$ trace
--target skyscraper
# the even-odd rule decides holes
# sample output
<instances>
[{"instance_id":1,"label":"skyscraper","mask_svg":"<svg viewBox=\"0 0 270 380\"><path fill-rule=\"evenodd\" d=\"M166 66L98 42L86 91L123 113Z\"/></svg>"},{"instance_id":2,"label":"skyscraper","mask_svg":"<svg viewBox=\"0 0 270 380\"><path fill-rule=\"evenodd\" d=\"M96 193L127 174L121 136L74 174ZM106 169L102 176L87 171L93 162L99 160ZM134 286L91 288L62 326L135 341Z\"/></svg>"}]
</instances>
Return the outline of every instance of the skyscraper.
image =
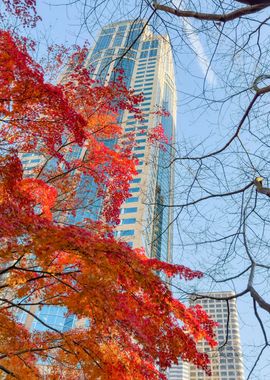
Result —
<instances>
[{"instance_id":1,"label":"skyscraper","mask_svg":"<svg viewBox=\"0 0 270 380\"><path fill-rule=\"evenodd\" d=\"M161 122L169 140L174 141L175 133L176 103L176 94L173 64L171 48L167 38L153 34L148 26L142 21L136 22L121 22L109 25L103 28L93 49L86 60L86 66L93 68L93 78L103 81L112 79L115 75L114 68L123 68L126 78L126 82L128 86L135 89L137 93L143 92L145 97L141 107L145 120L143 124L125 112L119 117L125 132L136 132L136 140L135 155L139 159L138 174L132 181L130 189L132 197L126 200L121 209L121 223L117 230L117 236L124 238L134 247L144 247L148 256L156 257L167 261L171 261L171 229L167 229L172 217L170 208L164 208L161 204L171 204L172 200L173 176L173 167L165 168L170 163L172 156L172 149L168 146L166 150L162 150L147 143L146 132ZM157 105L161 106L171 114L167 117L161 117L152 113Z\"/></svg>"},{"instance_id":2,"label":"skyscraper","mask_svg":"<svg viewBox=\"0 0 270 380\"><path fill-rule=\"evenodd\" d=\"M166 37L154 35L144 21L127 21L108 25L102 29L96 43L89 53L85 61L85 66L91 70L91 75L102 82L109 81L117 75L114 68L123 68L127 86L135 89L136 93L144 92L145 99L141 107L144 116L144 123L138 120L124 112L119 115L119 120L126 133L134 131L137 144L133 151L139 160L137 168L138 174L131 182L130 187L131 196L121 207L121 223L116 230L116 236L127 241L133 247L144 247L148 256L170 261L171 253L172 231L168 227L172 219L172 213L171 208L162 206L172 204L173 172L173 167L169 165L173 154L171 146L161 149L156 145L150 145L147 141L147 131L162 122L166 135L171 143L175 139L176 96L172 55L170 45ZM76 321L75 315L65 318L66 308L49 305L36 312L39 318L63 331L75 325ZM22 162L24 166L25 175L30 177L33 169L45 159L40 155L33 153L22 154ZM20 318L30 329L41 330L47 329L41 323L34 320L32 316L20 314ZM70 216L70 223L82 222L85 217L92 217L91 212L86 208L77 213L76 217ZM78 191L82 193L87 190L93 199L95 192L95 183L88 179L87 186L82 183ZM169 116L161 116L152 112L157 104L170 112ZM78 147L71 152L79 158L85 153L84 148ZM103 204L97 203L96 210L101 208ZM114 144L114 141L107 141L106 144Z\"/></svg>"},{"instance_id":3,"label":"skyscraper","mask_svg":"<svg viewBox=\"0 0 270 380\"><path fill-rule=\"evenodd\" d=\"M190 380L190 367L189 363L180 361L179 359L179 363L177 364L173 364L171 368L168 369L167 374L168 380Z\"/></svg>"},{"instance_id":4,"label":"skyscraper","mask_svg":"<svg viewBox=\"0 0 270 380\"><path fill-rule=\"evenodd\" d=\"M199 342L199 349L204 352L207 352L211 360L211 367L212 373L211 380L244 380L244 371L243 367L241 346L239 329L237 309L236 299L232 299L228 301L218 299L235 295L233 292L212 292L203 294L204 298L191 297L191 305L200 304L213 319L219 323L216 331L217 335L218 345L216 349L210 349L205 342ZM204 372L191 365L190 368L190 380L205 380L210 378Z\"/></svg>"}]
</instances>

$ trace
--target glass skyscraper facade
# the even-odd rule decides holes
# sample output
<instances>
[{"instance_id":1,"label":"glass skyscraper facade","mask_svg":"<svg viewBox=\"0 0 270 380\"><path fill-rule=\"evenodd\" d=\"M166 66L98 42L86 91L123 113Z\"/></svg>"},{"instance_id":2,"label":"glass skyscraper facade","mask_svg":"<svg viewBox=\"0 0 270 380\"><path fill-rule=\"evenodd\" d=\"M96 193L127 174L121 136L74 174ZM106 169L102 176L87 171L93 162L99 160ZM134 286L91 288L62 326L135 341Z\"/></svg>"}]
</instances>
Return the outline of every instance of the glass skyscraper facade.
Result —
<instances>
[{"instance_id":1,"label":"glass skyscraper facade","mask_svg":"<svg viewBox=\"0 0 270 380\"><path fill-rule=\"evenodd\" d=\"M118 75L116 69L124 69L125 80L127 87L134 88L136 93L144 92L144 100L141 107L144 117L143 121L136 119L126 111L121 113L118 120L126 133L133 131L136 136L136 145L134 149L134 154L138 159L137 174L131 182L130 187L131 197L127 199L121 207L120 224L116 229L115 236L126 242L134 248L143 247L149 257L153 257L170 262L171 258L172 228L168 228L172 219L172 208L163 206L170 206L173 201L173 166L169 166L173 156L173 150L172 146L175 138L176 94L172 54L169 42L166 36L158 36L152 33L151 29L142 21L133 22L127 21L108 25L102 29L93 48L89 52L84 64L90 71L93 78L104 84ZM78 192L84 196L87 203L90 197L95 211L84 208L74 216L70 215L68 222L72 224L82 222L84 218L95 218L102 207L101 201L94 203L96 187L94 181L88 177L84 177L78 187ZM49 305L35 311L41 320L64 331L80 323L75 316L65 317L66 309ZM163 150L156 144L149 144L147 140L147 133L162 121L166 136L170 142ZM25 176L31 177L34 168L45 159L34 152L21 155ZM34 320L32 316L20 314L19 318L31 329L43 330L44 326ZM78 158L85 154L85 147L75 147L70 154ZM154 112L156 106L160 106L169 112L169 116L162 116ZM115 141L106 141L106 144L114 145Z\"/></svg>"},{"instance_id":2,"label":"glass skyscraper facade","mask_svg":"<svg viewBox=\"0 0 270 380\"><path fill-rule=\"evenodd\" d=\"M120 68L124 70L127 86L135 89L136 93L144 93L144 101L141 106L144 117L143 123L124 111L120 116L119 121L123 126L125 132L136 132L136 139L135 156L139 159L138 174L132 181L130 191L132 195L121 207L121 223L117 230L116 235L125 240L133 247L144 247L147 255L171 262L171 253L172 231L168 226L172 218L172 212L170 207L163 207L172 204L173 194L173 167L169 165L173 156L173 151L171 145L166 146L165 150L147 143L147 133L161 121L168 139L172 145L175 137L176 101L176 93L172 54L167 37L154 35L142 20L137 22L123 22L112 24L103 28L94 47L87 57L85 65L92 71L93 78L102 81L109 81L115 78L115 68ZM159 116L153 112L157 104L169 112L169 116Z\"/></svg>"}]
</instances>

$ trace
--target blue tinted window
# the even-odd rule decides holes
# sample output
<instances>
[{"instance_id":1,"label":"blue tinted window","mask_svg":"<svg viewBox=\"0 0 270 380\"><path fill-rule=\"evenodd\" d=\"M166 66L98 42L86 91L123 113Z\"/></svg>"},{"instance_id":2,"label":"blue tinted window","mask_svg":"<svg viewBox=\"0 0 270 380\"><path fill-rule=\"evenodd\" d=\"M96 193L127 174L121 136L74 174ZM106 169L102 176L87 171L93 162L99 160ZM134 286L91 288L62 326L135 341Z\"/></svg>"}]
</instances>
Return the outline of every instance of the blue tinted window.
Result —
<instances>
[{"instance_id":1,"label":"blue tinted window","mask_svg":"<svg viewBox=\"0 0 270 380\"><path fill-rule=\"evenodd\" d=\"M24 153L23 155L23 159L25 157L28 157L34 155L33 153Z\"/></svg>"},{"instance_id":2,"label":"blue tinted window","mask_svg":"<svg viewBox=\"0 0 270 380\"><path fill-rule=\"evenodd\" d=\"M120 26L118 30L120 32L124 32L126 29L126 25L122 26Z\"/></svg>"},{"instance_id":3,"label":"blue tinted window","mask_svg":"<svg viewBox=\"0 0 270 380\"><path fill-rule=\"evenodd\" d=\"M122 58L124 59L117 60L116 63L115 67L120 68L122 68L124 72L124 78L126 86L129 87L133 72L134 66L135 65L134 61L126 58ZM114 80L117 80L118 74L115 79L115 73L111 73L114 78ZM120 77L120 74L119 75Z\"/></svg>"},{"instance_id":4,"label":"blue tinted window","mask_svg":"<svg viewBox=\"0 0 270 380\"><path fill-rule=\"evenodd\" d=\"M136 130L135 129L134 127L129 127L131 128L125 128L126 133L127 132Z\"/></svg>"},{"instance_id":5,"label":"blue tinted window","mask_svg":"<svg viewBox=\"0 0 270 380\"><path fill-rule=\"evenodd\" d=\"M133 49L137 49L139 45L139 41L140 37L139 37L141 33L141 30L139 29L134 30L134 26L133 28L132 26L128 34L126 44L127 47L132 47Z\"/></svg>"},{"instance_id":6,"label":"blue tinted window","mask_svg":"<svg viewBox=\"0 0 270 380\"><path fill-rule=\"evenodd\" d=\"M127 122L127 126L128 125L136 124L136 121L131 121L133 122Z\"/></svg>"},{"instance_id":7,"label":"blue tinted window","mask_svg":"<svg viewBox=\"0 0 270 380\"><path fill-rule=\"evenodd\" d=\"M136 223L136 218L130 218L126 219L122 219L121 224L125 225L126 224L132 224Z\"/></svg>"},{"instance_id":8,"label":"blue tinted window","mask_svg":"<svg viewBox=\"0 0 270 380\"><path fill-rule=\"evenodd\" d=\"M156 57L157 55L157 49L153 49L155 50L150 50L150 55L148 56L152 57Z\"/></svg>"},{"instance_id":9,"label":"blue tinted window","mask_svg":"<svg viewBox=\"0 0 270 380\"><path fill-rule=\"evenodd\" d=\"M137 158L141 158L144 157L144 153L138 153L140 154L137 153L133 155Z\"/></svg>"},{"instance_id":10,"label":"blue tinted window","mask_svg":"<svg viewBox=\"0 0 270 380\"><path fill-rule=\"evenodd\" d=\"M133 236L135 232L134 230L122 230L124 231L120 231L120 236Z\"/></svg>"},{"instance_id":11,"label":"blue tinted window","mask_svg":"<svg viewBox=\"0 0 270 380\"><path fill-rule=\"evenodd\" d=\"M124 214L129 213L136 213L138 209L137 207L133 207L129 208L124 208L123 211Z\"/></svg>"},{"instance_id":12,"label":"blue tinted window","mask_svg":"<svg viewBox=\"0 0 270 380\"><path fill-rule=\"evenodd\" d=\"M146 139L139 139L135 141L138 143L145 143L146 141Z\"/></svg>"},{"instance_id":13,"label":"blue tinted window","mask_svg":"<svg viewBox=\"0 0 270 380\"><path fill-rule=\"evenodd\" d=\"M96 44L95 48L93 52L93 54L103 49L106 49L109 45L111 41L112 36L110 35L103 35L105 36L100 36Z\"/></svg>"},{"instance_id":14,"label":"blue tinted window","mask_svg":"<svg viewBox=\"0 0 270 380\"><path fill-rule=\"evenodd\" d=\"M135 147L134 150L136 151L140 150L144 150L145 146L137 146L139 147Z\"/></svg>"},{"instance_id":15,"label":"blue tinted window","mask_svg":"<svg viewBox=\"0 0 270 380\"><path fill-rule=\"evenodd\" d=\"M126 202L127 203L138 202L139 198L140 197L131 197L127 199Z\"/></svg>"},{"instance_id":16,"label":"blue tinted window","mask_svg":"<svg viewBox=\"0 0 270 380\"><path fill-rule=\"evenodd\" d=\"M131 188L129 189L130 193L139 192L140 190L140 188L138 187L134 188Z\"/></svg>"},{"instance_id":17,"label":"blue tinted window","mask_svg":"<svg viewBox=\"0 0 270 380\"><path fill-rule=\"evenodd\" d=\"M46 324L53 327L58 330L62 331L66 320L65 314L68 310L66 308L52 305L46 305L36 312L37 317L42 320ZM38 320L34 319L31 329L37 331L42 331L49 330L49 328L45 326L40 322Z\"/></svg>"},{"instance_id":18,"label":"blue tinted window","mask_svg":"<svg viewBox=\"0 0 270 380\"><path fill-rule=\"evenodd\" d=\"M151 48L157 48L158 46L158 42L160 41L157 40L155 40L151 42Z\"/></svg>"},{"instance_id":19,"label":"blue tinted window","mask_svg":"<svg viewBox=\"0 0 270 380\"><path fill-rule=\"evenodd\" d=\"M136 178L132 180L131 179L130 183L140 183L141 182L141 178Z\"/></svg>"},{"instance_id":20,"label":"blue tinted window","mask_svg":"<svg viewBox=\"0 0 270 380\"><path fill-rule=\"evenodd\" d=\"M121 46L123 38L123 35L116 35L114 40L113 44L114 48L116 46Z\"/></svg>"},{"instance_id":21,"label":"blue tinted window","mask_svg":"<svg viewBox=\"0 0 270 380\"><path fill-rule=\"evenodd\" d=\"M106 55L113 55L115 51L115 49L108 49L103 53Z\"/></svg>"},{"instance_id":22,"label":"blue tinted window","mask_svg":"<svg viewBox=\"0 0 270 380\"><path fill-rule=\"evenodd\" d=\"M101 33L104 34L113 34L115 32L115 28L105 28L107 29L103 29Z\"/></svg>"},{"instance_id":23,"label":"blue tinted window","mask_svg":"<svg viewBox=\"0 0 270 380\"><path fill-rule=\"evenodd\" d=\"M138 133L135 135L139 137L140 136L144 136L148 134L145 132L140 132L142 133Z\"/></svg>"},{"instance_id":24,"label":"blue tinted window","mask_svg":"<svg viewBox=\"0 0 270 380\"><path fill-rule=\"evenodd\" d=\"M102 60L99 68L97 74L98 78L101 82L105 81L107 75L110 67L111 59L112 58L106 58Z\"/></svg>"},{"instance_id":25,"label":"blue tinted window","mask_svg":"<svg viewBox=\"0 0 270 380\"><path fill-rule=\"evenodd\" d=\"M141 174L142 172L142 170L140 169L138 169L136 170L138 174Z\"/></svg>"},{"instance_id":26,"label":"blue tinted window","mask_svg":"<svg viewBox=\"0 0 270 380\"><path fill-rule=\"evenodd\" d=\"M147 42L143 42L142 47L143 51L145 49L149 49L150 45L150 41L145 41Z\"/></svg>"},{"instance_id":27,"label":"blue tinted window","mask_svg":"<svg viewBox=\"0 0 270 380\"><path fill-rule=\"evenodd\" d=\"M154 69L150 70L147 70L147 73L151 73L157 71Z\"/></svg>"},{"instance_id":28,"label":"blue tinted window","mask_svg":"<svg viewBox=\"0 0 270 380\"><path fill-rule=\"evenodd\" d=\"M146 50L147 51L142 51L140 57L140 58L144 58L148 57L148 51Z\"/></svg>"}]
</instances>

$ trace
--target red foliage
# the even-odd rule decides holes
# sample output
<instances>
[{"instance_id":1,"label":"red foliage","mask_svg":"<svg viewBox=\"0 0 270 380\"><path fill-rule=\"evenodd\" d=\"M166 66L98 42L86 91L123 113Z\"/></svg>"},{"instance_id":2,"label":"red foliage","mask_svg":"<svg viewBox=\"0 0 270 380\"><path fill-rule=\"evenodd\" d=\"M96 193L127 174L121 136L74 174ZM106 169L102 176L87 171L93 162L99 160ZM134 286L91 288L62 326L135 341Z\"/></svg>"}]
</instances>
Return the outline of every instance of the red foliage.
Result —
<instances>
[{"instance_id":1,"label":"red foliage","mask_svg":"<svg viewBox=\"0 0 270 380\"><path fill-rule=\"evenodd\" d=\"M41 18L37 15L36 8L36 0L3 0L6 10L8 13L17 17L21 20L24 26L27 26L34 27L36 24Z\"/></svg>"},{"instance_id":2,"label":"red foliage","mask_svg":"<svg viewBox=\"0 0 270 380\"><path fill-rule=\"evenodd\" d=\"M119 207L128 195L129 183L135 173L136 162L132 155L132 137L128 145L109 148L100 139L116 139L122 136L122 131L116 122L118 112L124 108L140 117L138 106L140 99L126 89L121 78L107 86L93 82L82 65L83 60L73 59L72 74L57 86L45 82L42 69L29 56L24 45L6 32L0 32L0 109L2 120L0 133L2 152L0 159L0 277L1 281L0 346L0 371L20 378L35 379L40 377L37 359L50 359L49 379L65 378L78 379L82 372L87 379L166 379L162 371L180 358L191 362L208 372L209 358L196 350L196 341L205 338L214 347L214 324L200 307L188 308L174 298L170 290L156 272L161 272L169 277L177 275L187 281L203 274L180 265L176 266L146 257L141 250L131 250L128 245L113 239L113 223L118 223ZM36 305L55 305L64 306L81 320L85 318L90 322L90 327L62 332L44 322L49 331L29 334L17 321L14 315L18 308L31 318L37 318L33 313ZM69 213L86 206L78 194L80 185L85 178L95 181L99 197L103 200L103 214L98 222L88 218L80 225L68 225ZM24 178L18 152L32 152L34 149L43 160L33 172L33 178ZM79 155L67 158L67 154L75 154L79 150Z\"/></svg>"}]
</instances>

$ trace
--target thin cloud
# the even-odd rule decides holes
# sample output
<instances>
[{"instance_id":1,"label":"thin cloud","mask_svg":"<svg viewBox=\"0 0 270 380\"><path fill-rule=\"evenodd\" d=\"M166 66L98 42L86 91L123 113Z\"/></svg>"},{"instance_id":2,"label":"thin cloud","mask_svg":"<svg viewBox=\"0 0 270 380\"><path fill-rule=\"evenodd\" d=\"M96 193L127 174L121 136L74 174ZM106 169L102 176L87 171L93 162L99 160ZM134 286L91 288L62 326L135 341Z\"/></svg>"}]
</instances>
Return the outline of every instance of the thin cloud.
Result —
<instances>
[{"instance_id":1,"label":"thin cloud","mask_svg":"<svg viewBox=\"0 0 270 380\"><path fill-rule=\"evenodd\" d=\"M196 54L198 64L202 72L209 84L214 85L217 83L217 79L215 74L213 70L209 67L210 63L210 61L206 53L205 52L203 45L200 39L192 25L184 18L183 17L183 21L184 29L186 33L188 39L192 47L192 48Z\"/></svg>"},{"instance_id":2,"label":"thin cloud","mask_svg":"<svg viewBox=\"0 0 270 380\"><path fill-rule=\"evenodd\" d=\"M183 22L184 30L190 43L192 48L196 54L197 61L200 68L204 76L206 76L206 81L211 85L215 85L217 82L217 78L214 72L210 67L210 61L205 51L202 43L194 28L190 22L186 18L182 18ZM185 8L182 0L178 0L173 3L178 9L181 6L184 11Z\"/></svg>"}]
</instances>

